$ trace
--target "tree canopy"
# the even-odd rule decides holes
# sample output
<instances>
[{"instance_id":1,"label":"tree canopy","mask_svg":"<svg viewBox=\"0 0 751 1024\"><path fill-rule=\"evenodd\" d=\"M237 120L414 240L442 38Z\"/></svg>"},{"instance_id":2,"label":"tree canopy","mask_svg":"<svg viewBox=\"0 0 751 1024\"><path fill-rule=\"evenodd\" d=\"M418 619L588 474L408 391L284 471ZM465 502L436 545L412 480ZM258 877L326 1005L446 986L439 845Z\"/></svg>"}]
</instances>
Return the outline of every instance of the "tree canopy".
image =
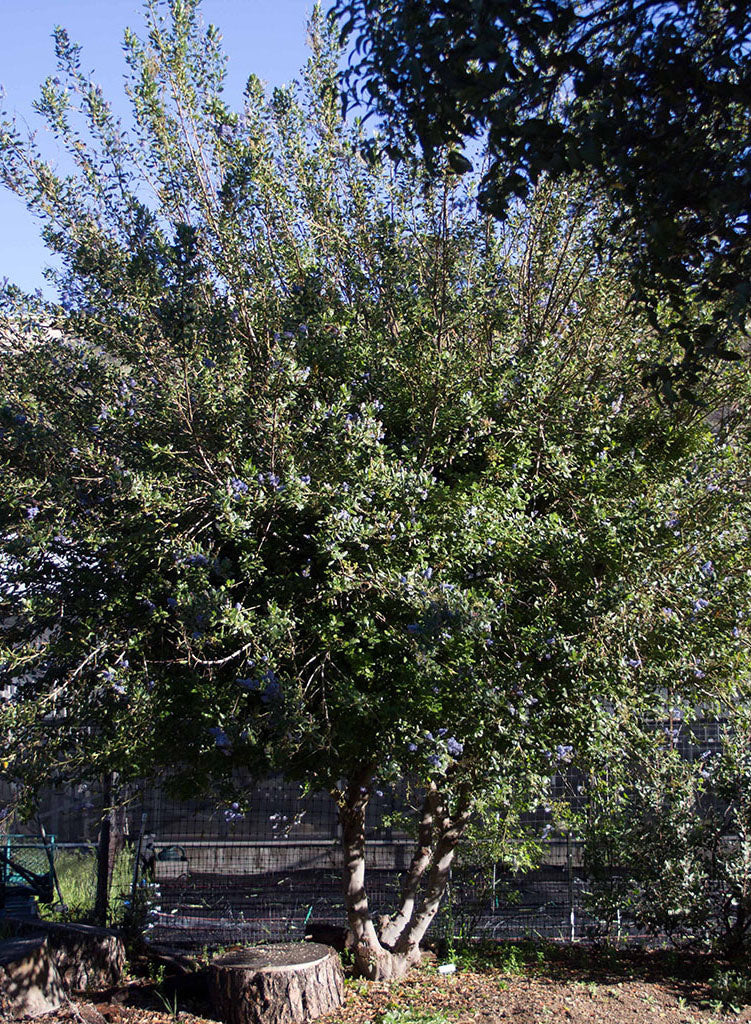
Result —
<instances>
[{"instance_id":1,"label":"tree canopy","mask_svg":"<svg viewBox=\"0 0 751 1024\"><path fill-rule=\"evenodd\" d=\"M506 815L538 801L552 770L615 730L622 715L659 714L667 702L720 704L746 682L748 470L747 424L735 398L747 394L747 366L732 366L700 383L715 423L688 404L668 411L653 402L636 369L652 361L659 341L627 300L618 261L605 260L594 243L607 207L585 179L544 185L503 224L478 211L475 180L363 161L361 127L342 120L334 88L339 54L319 15L312 24L312 55L299 87L266 93L251 76L241 112L228 109L221 94L225 66L216 29L202 27L195 2L152 5L145 39L126 33L133 121L126 129L82 71L79 52L61 29L56 34L58 72L45 83L38 108L74 163L71 173L53 169L9 117L0 125L0 174L42 221L45 240L61 262L49 275L61 298L50 304L5 288L0 409L3 681L15 681L1 717L12 777L27 783L113 771L132 779L167 765L189 786L211 783L228 795L246 773L275 770L334 797L342 822L348 914L365 974L388 976L408 966L437 908L454 852L473 814ZM363 815L374 786L413 778L425 796L401 908L379 937L366 897Z\"/></svg>"},{"instance_id":2,"label":"tree canopy","mask_svg":"<svg viewBox=\"0 0 751 1024\"><path fill-rule=\"evenodd\" d=\"M466 173L479 150L488 149L479 201L495 216L503 217L515 197L526 197L543 176L556 178L585 170L593 172L613 204L612 216L602 226L602 243L628 254L632 291L663 338L663 347L651 373L669 397L674 386L690 389L698 370L737 351L737 332L747 330L751 296L751 245L749 232L751 164L751 24L746 3L735 0L645 0L636 4L628 0L483 0L471 4L446 0L339 0L331 7L352 47L350 64L344 76L345 96L386 120L384 148L394 157L411 155L418 144L430 167L447 147L450 167Z\"/></svg>"}]
</instances>

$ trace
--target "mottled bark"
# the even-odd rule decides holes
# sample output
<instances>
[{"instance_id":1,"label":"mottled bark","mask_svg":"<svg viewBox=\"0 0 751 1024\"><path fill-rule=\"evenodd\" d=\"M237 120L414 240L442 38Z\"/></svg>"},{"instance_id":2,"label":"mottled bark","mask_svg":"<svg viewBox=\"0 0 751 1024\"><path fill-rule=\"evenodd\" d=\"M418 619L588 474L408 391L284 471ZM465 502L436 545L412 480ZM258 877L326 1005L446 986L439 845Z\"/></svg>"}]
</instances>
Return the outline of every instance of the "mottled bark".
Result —
<instances>
[{"instance_id":1,"label":"mottled bark","mask_svg":"<svg viewBox=\"0 0 751 1024\"><path fill-rule=\"evenodd\" d=\"M43 934L46 938L48 952L67 990L101 989L119 984L126 960L126 953L123 941L115 931L79 924L66 924L11 917L3 920L13 936L22 937Z\"/></svg>"},{"instance_id":2,"label":"mottled bark","mask_svg":"<svg viewBox=\"0 0 751 1024\"><path fill-rule=\"evenodd\" d=\"M390 954L381 946L370 910L365 885L365 814L369 798L370 773L364 772L352 780L338 800L344 859L344 894L349 926L354 938L354 955L358 971L366 977L374 978L388 975L387 961Z\"/></svg>"},{"instance_id":3,"label":"mottled bark","mask_svg":"<svg viewBox=\"0 0 751 1024\"><path fill-rule=\"evenodd\" d=\"M348 784L345 790L333 794L338 803L344 856L344 892L349 926L353 935L355 964L358 973L372 980L394 980L402 977L420 958L420 943L437 911L447 882L456 847L465 829L469 816L465 800L453 819L442 805L436 787L431 785L424 803L416 851L409 868L403 889L402 904L393 920L386 923L380 936L371 915L365 884L365 813L369 798L370 774L364 771ZM419 887L429 865L431 865L426 894L420 904L416 906Z\"/></svg>"},{"instance_id":4,"label":"mottled bark","mask_svg":"<svg viewBox=\"0 0 751 1024\"><path fill-rule=\"evenodd\" d=\"M411 920L415 907L422 879L431 862L433 853L433 831L434 818L438 802L438 794L435 784L431 783L424 799L418 835L417 846L403 885L401 905L398 911L382 930L380 940L383 945L390 948L396 943Z\"/></svg>"},{"instance_id":5,"label":"mottled bark","mask_svg":"<svg viewBox=\"0 0 751 1024\"><path fill-rule=\"evenodd\" d=\"M49 1013L60 1007L65 997L63 985L43 937L6 940L0 943L0 1019L6 1020L23 1017L34 1017Z\"/></svg>"},{"instance_id":6,"label":"mottled bark","mask_svg":"<svg viewBox=\"0 0 751 1024\"><path fill-rule=\"evenodd\" d=\"M465 809L458 812L454 818L444 817L439 826L439 836L435 849L426 892L419 908L415 910L409 923L403 930L395 946L395 951L410 956L423 939L439 908L441 900L445 891L457 846L463 835L469 819L469 811Z\"/></svg>"}]
</instances>

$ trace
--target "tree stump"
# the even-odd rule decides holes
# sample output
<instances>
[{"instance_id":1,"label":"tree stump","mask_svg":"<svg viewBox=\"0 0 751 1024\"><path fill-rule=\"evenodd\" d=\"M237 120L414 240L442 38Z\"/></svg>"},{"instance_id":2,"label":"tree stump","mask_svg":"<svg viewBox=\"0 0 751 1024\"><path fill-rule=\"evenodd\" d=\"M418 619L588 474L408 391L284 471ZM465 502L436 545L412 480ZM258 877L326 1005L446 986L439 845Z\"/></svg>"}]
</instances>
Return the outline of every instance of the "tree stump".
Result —
<instances>
[{"instance_id":1,"label":"tree stump","mask_svg":"<svg viewBox=\"0 0 751 1024\"><path fill-rule=\"evenodd\" d=\"M64 989L56 968L48 953L46 940L42 937L22 939L14 939L0 944L0 1018L30 1016L37 1016L58 1009L64 998Z\"/></svg>"},{"instance_id":2,"label":"tree stump","mask_svg":"<svg viewBox=\"0 0 751 1024\"><path fill-rule=\"evenodd\" d=\"M221 956L213 961L210 971L210 988L213 1006L227 1024L299 1024L335 1010L344 1003L343 974L339 957L331 947L314 943L287 943L255 947Z\"/></svg>"},{"instance_id":3,"label":"tree stump","mask_svg":"<svg viewBox=\"0 0 751 1024\"><path fill-rule=\"evenodd\" d=\"M18 937L46 935L48 952L67 990L79 990L105 988L116 985L121 978L126 958L125 947L121 938L113 931L86 925L53 923L38 920L30 921L19 918L5 918L12 933Z\"/></svg>"}]
</instances>

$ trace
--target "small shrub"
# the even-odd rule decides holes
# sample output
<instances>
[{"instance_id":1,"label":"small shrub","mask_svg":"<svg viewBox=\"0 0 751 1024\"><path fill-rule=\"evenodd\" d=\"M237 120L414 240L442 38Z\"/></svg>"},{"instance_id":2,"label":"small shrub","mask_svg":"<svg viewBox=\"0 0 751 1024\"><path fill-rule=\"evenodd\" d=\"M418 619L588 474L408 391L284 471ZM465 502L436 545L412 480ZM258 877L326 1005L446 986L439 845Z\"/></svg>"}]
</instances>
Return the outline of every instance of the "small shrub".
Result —
<instances>
[{"instance_id":1,"label":"small shrub","mask_svg":"<svg viewBox=\"0 0 751 1024\"><path fill-rule=\"evenodd\" d=\"M418 1010L411 1007L392 1007L376 1018L377 1024L447 1024L449 1017L443 1010Z\"/></svg>"},{"instance_id":2,"label":"small shrub","mask_svg":"<svg viewBox=\"0 0 751 1024\"><path fill-rule=\"evenodd\" d=\"M710 1007L720 1004L723 1009L738 1013L742 1006L751 1003L751 976L747 972L736 970L724 970L716 969L710 981L710 994L707 1003Z\"/></svg>"},{"instance_id":3,"label":"small shrub","mask_svg":"<svg viewBox=\"0 0 751 1024\"><path fill-rule=\"evenodd\" d=\"M454 963L459 970L479 972L496 968L498 964L497 947L494 949L483 943L474 943L462 942L447 950L447 959Z\"/></svg>"},{"instance_id":4,"label":"small shrub","mask_svg":"<svg viewBox=\"0 0 751 1024\"><path fill-rule=\"evenodd\" d=\"M748 953L751 943L751 743L740 710L734 712L734 721L728 721L718 749L691 761L659 736L643 734L625 751L619 764L611 757L606 765L592 766L588 807L579 814L575 827L582 840L586 880L582 895L585 908L595 920L600 934L611 935L621 915L645 928L651 935L667 937L677 945L695 944L734 958Z\"/></svg>"},{"instance_id":5,"label":"small shrub","mask_svg":"<svg viewBox=\"0 0 751 1024\"><path fill-rule=\"evenodd\" d=\"M526 965L524 955L521 949L514 945L510 946L502 947L500 955L496 960L496 965L501 972L506 975L519 975L525 973L526 969Z\"/></svg>"}]
</instances>

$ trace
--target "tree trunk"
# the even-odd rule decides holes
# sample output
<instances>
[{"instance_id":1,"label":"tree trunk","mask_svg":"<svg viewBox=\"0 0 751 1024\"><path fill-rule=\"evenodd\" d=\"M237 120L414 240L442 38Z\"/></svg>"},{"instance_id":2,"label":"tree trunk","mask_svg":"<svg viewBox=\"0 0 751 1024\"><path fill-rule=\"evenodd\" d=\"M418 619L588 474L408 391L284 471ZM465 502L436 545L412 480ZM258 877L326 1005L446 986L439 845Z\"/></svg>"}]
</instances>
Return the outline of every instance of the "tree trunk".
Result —
<instances>
[{"instance_id":1,"label":"tree trunk","mask_svg":"<svg viewBox=\"0 0 751 1024\"><path fill-rule=\"evenodd\" d=\"M210 987L212 1003L222 1019L230 1024L294 1024L333 1012L344 1003L343 974L338 956L330 947L312 943L291 943L252 948L223 956L213 961L210 971Z\"/></svg>"},{"instance_id":2,"label":"tree trunk","mask_svg":"<svg viewBox=\"0 0 751 1024\"><path fill-rule=\"evenodd\" d=\"M397 913L381 931L380 940L384 946L391 948L397 941L412 918L422 877L430 864L433 852L433 823L438 801L438 794L435 784L431 783L424 800L416 850L409 867L403 887L401 905Z\"/></svg>"},{"instance_id":3,"label":"tree trunk","mask_svg":"<svg viewBox=\"0 0 751 1024\"><path fill-rule=\"evenodd\" d=\"M413 914L409 923L403 930L394 947L395 951L409 957L423 939L438 910L448 881L450 869L455 855L456 849L469 820L469 811L465 809L458 812L454 818L446 817L441 821L438 840L435 850L426 893L419 908Z\"/></svg>"},{"instance_id":4,"label":"tree trunk","mask_svg":"<svg viewBox=\"0 0 751 1024\"><path fill-rule=\"evenodd\" d=\"M390 962L391 954L380 943L370 911L365 886L365 813L369 798L370 773L364 773L355 778L339 800L339 818L342 830L344 886L344 896L349 925L353 935L355 965L360 974L373 980L393 976Z\"/></svg>"},{"instance_id":5,"label":"tree trunk","mask_svg":"<svg viewBox=\"0 0 751 1024\"><path fill-rule=\"evenodd\" d=\"M122 792L118 787L118 773L109 773L103 777L102 810L97 851L97 878L95 902L95 920L100 927L107 927L110 892L116 860L125 845L125 833L126 813L124 805L116 805L116 800L122 797Z\"/></svg>"},{"instance_id":6,"label":"tree trunk","mask_svg":"<svg viewBox=\"0 0 751 1024\"><path fill-rule=\"evenodd\" d=\"M344 890L349 926L353 935L355 967L358 973L371 980L395 980L404 976L412 965L420 961L420 943L437 911L445 888L456 847L465 829L469 815L466 797L460 800L460 809L453 820L441 803L436 787L431 784L424 804L417 849L405 881L402 906L392 922L388 920L379 938L370 910L365 885L365 814L370 793L371 774L365 771L349 783L346 790L333 794L338 803L344 856ZM416 904L419 885L432 859L432 865L426 894L418 910ZM435 816L439 818L438 841L433 852L432 845Z\"/></svg>"},{"instance_id":7,"label":"tree trunk","mask_svg":"<svg viewBox=\"0 0 751 1024\"><path fill-rule=\"evenodd\" d=\"M118 787L115 796L116 806L113 805L110 830L110 854L109 871L111 884L114 874L115 864L119 855L125 848L128 833L127 808L123 801L127 799L127 791L123 791L122 787Z\"/></svg>"},{"instance_id":8,"label":"tree trunk","mask_svg":"<svg viewBox=\"0 0 751 1024\"><path fill-rule=\"evenodd\" d=\"M106 927L107 923L109 903L109 890L111 878L111 868L114 862L112 851L112 816L113 778L112 773L108 773L103 779L102 808L97 848L97 873L94 915L97 924L102 927Z\"/></svg>"}]
</instances>

